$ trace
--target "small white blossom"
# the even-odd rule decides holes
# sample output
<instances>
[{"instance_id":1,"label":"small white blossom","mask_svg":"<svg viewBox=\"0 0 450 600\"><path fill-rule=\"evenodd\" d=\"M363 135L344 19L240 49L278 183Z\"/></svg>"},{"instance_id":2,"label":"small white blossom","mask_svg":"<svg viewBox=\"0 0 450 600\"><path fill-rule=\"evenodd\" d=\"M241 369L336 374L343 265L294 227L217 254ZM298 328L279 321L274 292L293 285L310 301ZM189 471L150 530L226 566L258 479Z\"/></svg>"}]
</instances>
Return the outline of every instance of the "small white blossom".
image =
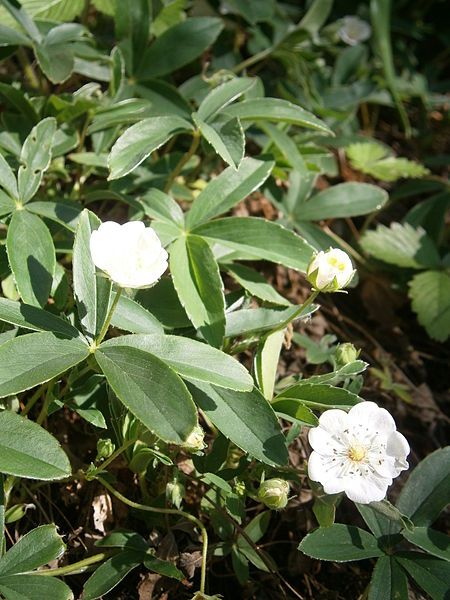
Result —
<instances>
[{"instance_id":1,"label":"small white blossom","mask_svg":"<svg viewBox=\"0 0 450 600\"><path fill-rule=\"evenodd\" d=\"M349 45L353 46L370 38L372 30L369 24L365 21L356 16L347 16L342 19L342 24L339 30L339 35L342 41Z\"/></svg>"},{"instance_id":2,"label":"small white blossom","mask_svg":"<svg viewBox=\"0 0 450 600\"><path fill-rule=\"evenodd\" d=\"M290 487L288 482L279 478L272 479L269 479L262 483L258 490L258 499L269 508L276 510L285 508L287 504Z\"/></svg>"},{"instance_id":3,"label":"small white blossom","mask_svg":"<svg viewBox=\"0 0 450 600\"><path fill-rule=\"evenodd\" d=\"M205 448L204 435L204 431L200 425L196 425L188 437L186 441L182 446L186 451L191 452L195 452L203 450Z\"/></svg>"},{"instance_id":4,"label":"small white blossom","mask_svg":"<svg viewBox=\"0 0 450 600\"><path fill-rule=\"evenodd\" d=\"M407 457L410 451L408 443L402 434L397 432L394 420L388 411L371 402L366 401L355 405L347 414L344 410L333 409L325 411L320 417L318 427L312 428L309 433L309 442L313 450L308 462L308 473L311 480L320 482L327 494L344 492L350 500L363 504L382 500L393 480L403 470L408 469Z\"/></svg>"},{"instance_id":5,"label":"small white blossom","mask_svg":"<svg viewBox=\"0 0 450 600\"><path fill-rule=\"evenodd\" d=\"M307 277L309 281L315 289L324 292L333 292L346 287L352 278L355 272L351 261L348 255L343 251L339 249L331 249L326 252L321 251L312 258L307 270Z\"/></svg>"},{"instance_id":6,"label":"small white blossom","mask_svg":"<svg viewBox=\"0 0 450 600\"><path fill-rule=\"evenodd\" d=\"M133 288L143 288L151 286L159 279L168 267L168 254L162 246L159 238L153 229L149 227L145 227L144 223L137 221L128 222L123 225L109 221L101 224L98 230L92 232L90 240L90 248L92 259L95 265L109 276L113 282L122 287Z\"/></svg>"}]
</instances>

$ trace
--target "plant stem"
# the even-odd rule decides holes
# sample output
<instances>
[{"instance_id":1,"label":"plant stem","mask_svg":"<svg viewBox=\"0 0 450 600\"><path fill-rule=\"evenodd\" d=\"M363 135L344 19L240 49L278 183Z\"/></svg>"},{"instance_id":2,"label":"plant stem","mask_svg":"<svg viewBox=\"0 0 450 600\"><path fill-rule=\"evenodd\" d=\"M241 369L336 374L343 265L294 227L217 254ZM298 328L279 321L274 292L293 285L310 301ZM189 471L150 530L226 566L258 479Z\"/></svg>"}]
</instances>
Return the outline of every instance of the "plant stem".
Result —
<instances>
[{"instance_id":1,"label":"plant stem","mask_svg":"<svg viewBox=\"0 0 450 600\"><path fill-rule=\"evenodd\" d=\"M303 311L311 305L320 292L319 290L314 290L311 294L301 306L287 319L270 331L266 336L267 337L272 334L285 328L300 315L301 315Z\"/></svg>"},{"instance_id":2,"label":"plant stem","mask_svg":"<svg viewBox=\"0 0 450 600\"><path fill-rule=\"evenodd\" d=\"M200 583L200 593L205 594L206 572L206 567L208 544L208 536L206 528L201 521L194 516L184 511L176 509L151 507L150 506L137 503L125 497L104 479L100 476L97 476L97 480L114 496L125 504L135 509L162 514L169 514L181 516L197 525L202 534L202 541L203 545L202 550L201 578Z\"/></svg>"},{"instance_id":3,"label":"plant stem","mask_svg":"<svg viewBox=\"0 0 450 600\"><path fill-rule=\"evenodd\" d=\"M43 404L37 420L36 419L37 424L41 425L44 421L47 416L48 408L51 402L52 398L52 393L55 383L55 379L53 379L47 384L47 388Z\"/></svg>"},{"instance_id":4,"label":"plant stem","mask_svg":"<svg viewBox=\"0 0 450 600\"><path fill-rule=\"evenodd\" d=\"M232 72L236 73L240 73L241 71L266 58L273 52L274 48L267 48L246 59L234 67L233 66Z\"/></svg>"},{"instance_id":5,"label":"plant stem","mask_svg":"<svg viewBox=\"0 0 450 600\"><path fill-rule=\"evenodd\" d=\"M32 396L29 400L26 405L21 412L21 416L25 417L30 411L42 394L43 391L41 387L39 387Z\"/></svg>"},{"instance_id":6,"label":"plant stem","mask_svg":"<svg viewBox=\"0 0 450 600\"><path fill-rule=\"evenodd\" d=\"M33 571L33 575L48 576L61 576L79 574L85 572L87 568L94 564L104 560L109 556L105 553L98 553L75 563L66 566L53 569L47 569L39 571Z\"/></svg>"},{"instance_id":7,"label":"plant stem","mask_svg":"<svg viewBox=\"0 0 450 600\"><path fill-rule=\"evenodd\" d=\"M90 475L89 479L93 479L97 477L97 472L103 471L121 454L129 447L134 444L138 440L136 439L128 440L122 444L119 448L112 453L110 457L106 459L103 463L101 463L97 469Z\"/></svg>"},{"instance_id":8,"label":"plant stem","mask_svg":"<svg viewBox=\"0 0 450 600\"><path fill-rule=\"evenodd\" d=\"M201 135L199 130L196 129L193 134L191 145L187 153L182 157L169 177L166 184L164 188L164 192L168 193L171 188L173 183L180 174L182 170L185 165L195 153L198 147L200 140Z\"/></svg>"},{"instance_id":9,"label":"plant stem","mask_svg":"<svg viewBox=\"0 0 450 600\"><path fill-rule=\"evenodd\" d=\"M113 314L117 305L123 290L123 287L118 287L113 301L106 319L101 331L99 335L95 341L96 346L99 346L103 340L107 332L111 322Z\"/></svg>"},{"instance_id":10,"label":"plant stem","mask_svg":"<svg viewBox=\"0 0 450 600\"><path fill-rule=\"evenodd\" d=\"M36 90L40 90L40 83L38 78L28 58L28 56L24 48L19 48L17 52L17 57L21 66L24 71L25 77L31 87Z\"/></svg>"}]
</instances>

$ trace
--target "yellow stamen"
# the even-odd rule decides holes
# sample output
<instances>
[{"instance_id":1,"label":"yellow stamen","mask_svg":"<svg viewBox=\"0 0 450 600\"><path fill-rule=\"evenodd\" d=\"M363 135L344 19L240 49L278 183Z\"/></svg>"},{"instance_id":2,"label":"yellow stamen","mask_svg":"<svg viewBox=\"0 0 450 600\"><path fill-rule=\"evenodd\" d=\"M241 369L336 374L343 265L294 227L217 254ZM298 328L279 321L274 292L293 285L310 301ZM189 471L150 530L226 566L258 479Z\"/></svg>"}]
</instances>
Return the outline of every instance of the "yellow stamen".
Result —
<instances>
[{"instance_id":1,"label":"yellow stamen","mask_svg":"<svg viewBox=\"0 0 450 600\"><path fill-rule=\"evenodd\" d=\"M365 447L359 444L354 444L348 451L348 456L352 461L357 462L361 462L366 456L367 452Z\"/></svg>"}]
</instances>

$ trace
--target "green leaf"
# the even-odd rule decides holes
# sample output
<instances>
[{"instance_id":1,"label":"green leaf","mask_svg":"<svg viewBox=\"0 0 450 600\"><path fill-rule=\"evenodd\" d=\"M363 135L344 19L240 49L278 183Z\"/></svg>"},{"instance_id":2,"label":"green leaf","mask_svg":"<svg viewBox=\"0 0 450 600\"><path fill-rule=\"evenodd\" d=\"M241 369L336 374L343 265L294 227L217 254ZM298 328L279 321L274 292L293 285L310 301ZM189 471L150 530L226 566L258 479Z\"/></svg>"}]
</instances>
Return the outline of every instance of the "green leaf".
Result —
<instances>
[{"instance_id":1,"label":"green leaf","mask_svg":"<svg viewBox=\"0 0 450 600\"><path fill-rule=\"evenodd\" d=\"M162 221L172 225L174 224L178 226L183 230L184 228L184 214L178 203L170 196L155 188L151 188L139 201L143 208L146 215L153 219Z\"/></svg>"},{"instance_id":2,"label":"green leaf","mask_svg":"<svg viewBox=\"0 0 450 600\"><path fill-rule=\"evenodd\" d=\"M281 350L285 336L285 328L270 334L262 340L254 358L254 368L257 381L260 389L266 399L270 402L272 399L274 390Z\"/></svg>"},{"instance_id":3,"label":"green leaf","mask_svg":"<svg viewBox=\"0 0 450 600\"><path fill-rule=\"evenodd\" d=\"M173 72L197 58L216 40L223 27L222 20L212 17L192 17L168 29L152 43L150 47L145 51L141 62L141 66L137 73L137 78L141 81L163 76ZM176 46L177 52L172 51Z\"/></svg>"},{"instance_id":4,"label":"green leaf","mask_svg":"<svg viewBox=\"0 0 450 600\"><path fill-rule=\"evenodd\" d=\"M56 263L55 250L52 237L47 227L40 218L24 210L14 212L10 222L7 235L7 249L9 261L18 290L24 302L36 306L44 306L47 302L51 292Z\"/></svg>"},{"instance_id":5,"label":"green leaf","mask_svg":"<svg viewBox=\"0 0 450 600\"><path fill-rule=\"evenodd\" d=\"M370 142L363 142L349 145L346 149L346 154L354 168L377 179L388 182L392 182L402 178L418 178L423 177L429 174L429 170L418 163L404 158L397 158L389 155L391 150L379 144Z\"/></svg>"},{"instance_id":6,"label":"green leaf","mask_svg":"<svg viewBox=\"0 0 450 600\"><path fill-rule=\"evenodd\" d=\"M8 193L11 198L16 199L18 198L18 191L16 178L11 168L1 153L0 156L0 186Z\"/></svg>"},{"instance_id":7,"label":"green leaf","mask_svg":"<svg viewBox=\"0 0 450 600\"><path fill-rule=\"evenodd\" d=\"M186 217L187 228L195 227L221 214L226 212L257 189L269 176L273 167L273 162L267 161L262 161L247 157L243 159L237 171L231 167L227 168L210 182L194 201L191 208Z\"/></svg>"},{"instance_id":8,"label":"green leaf","mask_svg":"<svg viewBox=\"0 0 450 600\"><path fill-rule=\"evenodd\" d=\"M239 392L227 390L210 385L197 383L189 385L196 403L217 428L229 439L240 448L265 464L274 465L286 465L288 457L286 443L275 414L267 401L256 388L251 392Z\"/></svg>"},{"instance_id":9,"label":"green leaf","mask_svg":"<svg viewBox=\"0 0 450 600\"><path fill-rule=\"evenodd\" d=\"M110 171L109 179L116 179L128 174L143 162L154 151L164 144L174 135L183 131L188 131L192 129L191 124L186 120L176 115L162 116L148 118L143 120L128 128L117 140L113 146L108 158L108 164Z\"/></svg>"},{"instance_id":10,"label":"green leaf","mask_svg":"<svg viewBox=\"0 0 450 600\"><path fill-rule=\"evenodd\" d=\"M193 324L210 344L217 347L221 346L225 331L225 305L223 291L223 283L220 276L219 269L208 243L198 236L194 235L189 235L180 238L173 243L169 250L170 256L170 267L174 285L177 291L180 301Z\"/></svg>"},{"instance_id":11,"label":"green leaf","mask_svg":"<svg viewBox=\"0 0 450 600\"><path fill-rule=\"evenodd\" d=\"M356 360L332 372L309 377L305 383L326 383L335 385L366 370L369 364L361 360Z\"/></svg>"},{"instance_id":12,"label":"green leaf","mask_svg":"<svg viewBox=\"0 0 450 600\"><path fill-rule=\"evenodd\" d=\"M60 339L50 332L42 332L23 335L10 340L0 346L0 398L18 393L50 380L88 357L89 351L88 346L78 339Z\"/></svg>"},{"instance_id":13,"label":"green leaf","mask_svg":"<svg viewBox=\"0 0 450 600\"><path fill-rule=\"evenodd\" d=\"M383 225L378 225L377 229L364 234L360 241L362 247L369 254L382 261L402 267L417 269L422 269L428 267L434 267L438 265L440 261L439 255L434 244L421 227L415 229L406 223L402 224L394 222L389 228Z\"/></svg>"},{"instance_id":14,"label":"green leaf","mask_svg":"<svg viewBox=\"0 0 450 600\"><path fill-rule=\"evenodd\" d=\"M126 549L106 561L99 567L95 571L88 579L85 584L83 590L83 600L93 600L101 597L115 588L126 575L140 564L145 556L145 553Z\"/></svg>"},{"instance_id":15,"label":"green leaf","mask_svg":"<svg viewBox=\"0 0 450 600\"><path fill-rule=\"evenodd\" d=\"M402 490L397 503L397 508L411 519L416 526L429 526L436 520L442 510L446 507L450 493L450 445L434 452L426 457L411 473L408 480Z\"/></svg>"},{"instance_id":16,"label":"green leaf","mask_svg":"<svg viewBox=\"0 0 450 600\"><path fill-rule=\"evenodd\" d=\"M346 389L337 387L327 384L311 384L306 380L284 390L278 395L274 401L274 408L278 410L275 403L279 400L287 398L300 400L305 405L314 409L320 409L324 410L333 409L348 409L360 402L361 398L355 394Z\"/></svg>"},{"instance_id":17,"label":"green leaf","mask_svg":"<svg viewBox=\"0 0 450 600\"><path fill-rule=\"evenodd\" d=\"M22 45L29 46L31 42L29 38L25 35L20 32L1 24L0 27L0 46Z\"/></svg>"},{"instance_id":18,"label":"green leaf","mask_svg":"<svg viewBox=\"0 0 450 600\"><path fill-rule=\"evenodd\" d=\"M65 545L58 533L55 525L46 525L35 528L25 535L17 542L13 546L0 560L0 577L7 575L26 573L57 559L64 553Z\"/></svg>"},{"instance_id":19,"label":"green leaf","mask_svg":"<svg viewBox=\"0 0 450 600\"><path fill-rule=\"evenodd\" d=\"M369 589L368 600L405 600L408 596L408 587L406 574L393 556L381 556L378 560L375 566L372 576Z\"/></svg>"},{"instance_id":20,"label":"green leaf","mask_svg":"<svg viewBox=\"0 0 450 600\"><path fill-rule=\"evenodd\" d=\"M113 338L102 344L102 348L115 346L137 348L152 354L166 363L181 376L191 380L204 382L231 389L242 391L250 391L253 386L253 379L244 367L236 360L224 353L204 343L192 339L168 335L127 335L117 338Z\"/></svg>"},{"instance_id":21,"label":"green leaf","mask_svg":"<svg viewBox=\"0 0 450 600\"><path fill-rule=\"evenodd\" d=\"M151 431L166 441L181 444L186 441L197 422L197 414L191 397L183 382L174 371L158 358L143 350L136 348L103 344L97 351L95 356L111 387L121 402Z\"/></svg>"},{"instance_id":22,"label":"green leaf","mask_svg":"<svg viewBox=\"0 0 450 600\"><path fill-rule=\"evenodd\" d=\"M228 115L240 118L242 120L256 122L260 120L265 121L282 121L324 132L333 135L332 131L328 127L325 123L306 110L297 105L282 99L276 98L254 98L226 107L225 111Z\"/></svg>"},{"instance_id":23,"label":"green leaf","mask_svg":"<svg viewBox=\"0 0 450 600\"><path fill-rule=\"evenodd\" d=\"M6 322L19 327L36 331L50 331L65 338L76 338L80 336L80 332L67 321L49 312L33 306L4 298L0 298L0 321Z\"/></svg>"},{"instance_id":24,"label":"green leaf","mask_svg":"<svg viewBox=\"0 0 450 600\"><path fill-rule=\"evenodd\" d=\"M350 182L334 185L316 194L307 201L300 204L296 207L295 217L299 221L321 220L324 219L350 217L368 214L381 209L388 199L388 195L386 191L379 187L365 183Z\"/></svg>"},{"instance_id":25,"label":"green leaf","mask_svg":"<svg viewBox=\"0 0 450 600\"><path fill-rule=\"evenodd\" d=\"M258 260L266 260L305 272L313 254L313 248L302 238L291 231L276 223L255 217L229 217L215 220L195 228L194 233L215 242L222 244L235 250L242 251Z\"/></svg>"},{"instance_id":26,"label":"green leaf","mask_svg":"<svg viewBox=\"0 0 450 600\"><path fill-rule=\"evenodd\" d=\"M235 263L231 265L226 265L227 272L247 291L253 296L270 303L286 306L291 306L291 302L279 294L271 284L269 284L259 272L249 267Z\"/></svg>"},{"instance_id":27,"label":"green leaf","mask_svg":"<svg viewBox=\"0 0 450 600\"><path fill-rule=\"evenodd\" d=\"M413 311L417 314L419 323L425 328L427 332L432 338L442 342L446 341L450 334L450 278L449 274L443 271L425 271L414 276L409 283L409 297L411 298Z\"/></svg>"},{"instance_id":28,"label":"green leaf","mask_svg":"<svg viewBox=\"0 0 450 600\"><path fill-rule=\"evenodd\" d=\"M69 460L56 439L41 427L32 421L19 416L8 410L2 410L0 414L0 472L14 476L48 481L61 479L70 476L71 470ZM0 562L0 572L1 572L3 562Z\"/></svg>"},{"instance_id":29,"label":"green leaf","mask_svg":"<svg viewBox=\"0 0 450 600\"><path fill-rule=\"evenodd\" d=\"M110 128L119 125L130 124L152 116L152 104L147 99L133 98L128 98L117 103L98 110L95 115L87 131L90 134ZM74 159L78 156L75 153Z\"/></svg>"},{"instance_id":30,"label":"green leaf","mask_svg":"<svg viewBox=\"0 0 450 600\"><path fill-rule=\"evenodd\" d=\"M0 95L8 107L21 114L30 125L34 125L39 119L38 115L33 105L24 93L20 90L8 84L0 82Z\"/></svg>"},{"instance_id":31,"label":"green leaf","mask_svg":"<svg viewBox=\"0 0 450 600\"><path fill-rule=\"evenodd\" d=\"M33 41L39 43L42 37L34 22L30 17L28 13L17 0L0 0L1 3L11 15L14 19L26 32Z\"/></svg>"},{"instance_id":32,"label":"green leaf","mask_svg":"<svg viewBox=\"0 0 450 600\"><path fill-rule=\"evenodd\" d=\"M118 529L110 532L95 542L95 547L108 548L124 548L141 552L146 552L150 547L143 537L136 532Z\"/></svg>"},{"instance_id":33,"label":"green leaf","mask_svg":"<svg viewBox=\"0 0 450 600\"><path fill-rule=\"evenodd\" d=\"M445 229L445 216L450 206L450 191L444 191L433 196L421 202L415 204L407 214L404 221L416 228L421 226L438 246L441 243Z\"/></svg>"},{"instance_id":34,"label":"green leaf","mask_svg":"<svg viewBox=\"0 0 450 600\"><path fill-rule=\"evenodd\" d=\"M143 59L148 40L151 21L151 10L152 8L150 0L135 0L132 2L123 2L115 0L115 19L116 39L121 41L119 46L123 54L127 68L128 75L134 75L137 71Z\"/></svg>"},{"instance_id":35,"label":"green leaf","mask_svg":"<svg viewBox=\"0 0 450 600\"><path fill-rule=\"evenodd\" d=\"M18 192L19 200L24 204L34 196L40 185L42 180L43 174L49 166L51 160L53 139L56 132L56 120L52 117L48 117L35 125L26 139L23 145L20 158L21 166L18 173Z\"/></svg>"},{"instance_id":36,"label":"green leaf","mask_svg":"<svg viewBox=\"0 0 450 600\"><path fill-rule=\"evenodd\" d=\"M107 315L111 291L111 283L109 279L97 275L95 266L92 260L90 250L90 239L92 231L98 229L101 222L93 213L85 209L80 217L76 232L73 250L73 279L74 293L78 311L78 315L82 329L86 336L91 341L100 333Z\"/></svg>"},{"instance_id":37,"label":"green leaf","mask_svg":"<svg viewBox=\"0 0 450 600\"><path fill-rule=\"evenodd\" d=\"M383 552L379 548L376 539L369 533L357 527L340 524L335 524L331 527L322 529L322 528L317 529L304 537L298 547L302 552L315 559L337 562L355 561L375 557L383 556Z\"/></svg>"},{"instance_id":38,"label":"green leaf","mask_svg":"<svg viewBox=\"0 0 450 600\"><path fill-rule=\"evenodd\" d=\"M245 144L245 136L240 121L236 117L229 118L223 115L219 115L212 121L209 124L196 117L194 113L193 119L204 138L227 164L237 170L244 156Z\"/></svg>"},{"instance_id":39,"label":"green leaf","mask_svg":"<svg viewBox=\"0 0 450 600\"><path fill-rule=\"evenodd\" d=\"M355 503L355 505L365 522L375 537L380 538L386 536L390 536L399 532L401 528L398 522L392 521L378 511L374 510L371 504L361 504Z\"/></svg>"},{"instance_id":40,"label":"green leaf","mask_svg":"<svg viewBox=\"0 0 450 600\"><path fill-rule=\"evenodd\" d=\"M251 335L273 329L282 324L287 320L292 318L300 307L295 305L291 307L283 310L275 310L263 308L238 310L226 314L226 324L225 337L230 338L241 336ZM317 305L313 305L308 307L297 316L296 319L304 319L317 310Z\"/></svg>"},{"instance_id":41,"label":"green leaf","mask_svg":"<svg viewBox=\"0 0 450 600\"><path fill-rule=\"evenodd\" d=\"M164 576L176 579L180 581L184 579L184 575L174 564L167 560L163 560L157 557L150 554L147 554L145 557L143 562L145 567L151 571L159 574Z\"/></svg>"},{"instance_id":42,"label":"green leaf","mask_svg":"<svg viewBox=\"0 0 450 600\"><path fill-rule=\"evenodd\" d=\"M255 84L257 80L256 78L241 77L232 79L221 84L211 90L202 101L198 109L198 117L203 121L208 122L214 115L239 98L243 94L250 90Z\"/></svg>"},{"instance_id":43,"label":"green leaf","mask_svg":"<svg viewBox=\"0 0 450 600\"><path fill-rule=\"evenodd\" d=\"M56 222L62 225L70 231L75 231L82 209L79 204L62 201L53 202L53 201L46 200L44 201L34 201L26 206L26 210L33 213Z\"/></svg>"},{"instance_id":44,"label":"green leaf","mask_svg":"<svg viewBox=\"0 0 450 600\"><path fill-rule=\"evenodd\" d=\"M185 311L180 302L171 278L167 277L162 277L159 282L151 288L139 290L135 297L136 300L154 315L163 325L167 329L173 329L190 327L191 325Z\"/></svg>"},{"instance_id":45,"label":"green leaf","mask_svg":"<svg viewBox=\"0 0 450 600\"><path fill-rule=\"evenodd\" d=\"M0 593L4 596L6 600L41 600L44 598L51 598L51 600L73 600L74 597L72 592L68 586L60 580L53 577L45 577L29 574L31 575L11 575L0 577Z\"/></svg>"},{"instance_id":46,"label":"green leaf","mask_svg":"<svg viewBox=\"0 0 450 600\"><path fill-rule=\"evenodd\" d=\"M326 500L330 498L330 496L325 496L324 499L317 497L314 501L313 507L313 511L318 523L321 528L327 528L333 526L335 521L335 517L336 507L335 503L336 499L334 497L332 502Z\"/></svg>"},{"instance_id":47,"label":"green leaf","mask_svg":"<svg viewBox=\"0 0 450 600\"><path fill-rule=\"evenodd\" d=\"M450 539L448 535L427 527L415 527L413 531L406 530L402 532L403 537L416 546L424 550L429 554L450 562Z\"/></svg>"},{"instance_id":48,"label":"green leaf","mask_svg":"<svg viewBox=\"0 0 450 600\"><path fill-rule=\"evenodd\" d=\"M163 334L163 327L159 321L148 311L138 303L122 294L114 311L111 323L114 327L137 334ZM110 300L113 301L115 292Z\"/></svg>"},{"instance_id":49,"label":"green leaf","mask_svg":"<svg viewBox=\"0 0 450 600\"><path fill-rule=\"evenodd\" d=\"M292 166L295 170L302 174L302 178L308 176L308 170L304 160L294 140L285 132L280 129L276 126L270 123L262 123L261 127L279 149L285 158Z\"/></svg>"},{"instance_id":50,"label":"green leaf","mask_svg":"<svg viewBox=\"0 0 450 600\"><path fill-rule=\"evenodd\" d=\"M34 50L37 61L43 72L50 81L55 84L65 82L71 75L74 69L75 62L72 48L67 44L47 44L45 43L35 46Z\"/></svg>"},{"instance_id":51,"label":"green leaf","mask_svg":"<svg viewBox=\"0 0 450 600\"><path fill-rule=\"evenodd\" d=\"M11 213L15 210L16 206L15 202L1 190L0 191L0 218Z\"/></svg>"},{"instance_id":52,"label":"green leaf","mask_svg":"<svg viewBox=\"0 0 450 600\"><path fill-rule=\"evenodd\" d=\"M306 406L302 401L294 398L279 398L272 402L272 408L276 411L277 415L282 417L295 423L305 424L313 427L318 425L318 419L311 409Z\"/></svg>"},{"instance_id":53,"label":"green leaf","mask_svg":"<svg viewBox=\"0 0 450 600\"><path fill-rule=\"evenodd\" d=\"M396 555L396 559L418 585L434 600L448 600L450 574L450 565L448 562L433 558L421 553L407 552Z\"/></svg>"}]
</instances>

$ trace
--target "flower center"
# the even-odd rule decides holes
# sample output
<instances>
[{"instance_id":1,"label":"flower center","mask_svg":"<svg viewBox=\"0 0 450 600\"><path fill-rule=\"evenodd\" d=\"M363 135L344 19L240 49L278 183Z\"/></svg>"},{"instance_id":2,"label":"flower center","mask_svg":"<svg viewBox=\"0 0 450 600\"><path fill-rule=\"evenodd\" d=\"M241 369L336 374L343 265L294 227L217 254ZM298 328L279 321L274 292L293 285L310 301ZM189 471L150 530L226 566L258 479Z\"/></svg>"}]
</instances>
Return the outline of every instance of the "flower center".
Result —
<instances>
[{"instance_id":1,"label":"flower center","mask_svg":"<svg viewBox=\"0 0 450 600\"><path fill-rule=\"evenodd\" d=\"M348 456L352 461L357 462L361 462L366 457L367 453L367 449L363 445L356 443L349 448L348 452Z\"/></svg>"},{"instance_id":2,"label":"flower center","mask_svg":"<svg viewBox=\"0 0 450 600\"><path fill-rule=\"evenodd\" d=\"M345 265L343 262L339 262L339 261L337 258L333 257L329 257L328 260L329 265L330 265L338 270L342 271L345 270Z\"/></svg>"}]
</instances>

